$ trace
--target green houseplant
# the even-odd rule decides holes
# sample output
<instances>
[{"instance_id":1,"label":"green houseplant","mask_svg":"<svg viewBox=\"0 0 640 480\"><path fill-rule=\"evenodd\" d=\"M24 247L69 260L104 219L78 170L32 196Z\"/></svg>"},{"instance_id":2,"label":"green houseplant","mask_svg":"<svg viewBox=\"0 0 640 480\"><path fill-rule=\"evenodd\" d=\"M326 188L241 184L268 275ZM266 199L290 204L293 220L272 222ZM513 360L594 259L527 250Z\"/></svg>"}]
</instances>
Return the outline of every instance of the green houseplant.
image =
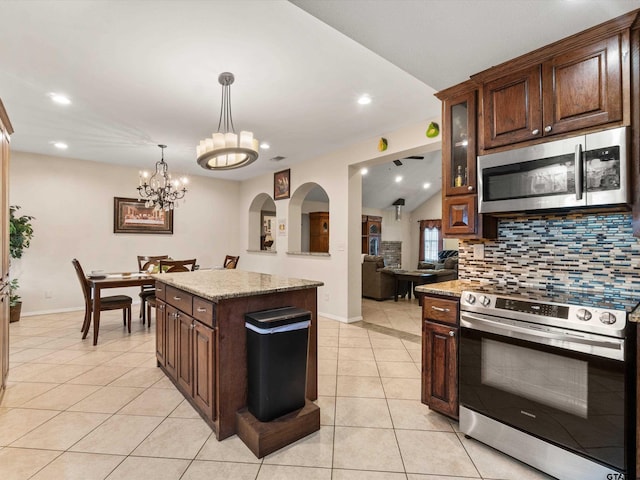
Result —
<instances>
[{"instance_id":1,"label":"green houseplant","mask_svg":"<svg viewBox=\"0 0 640 480\"><path fill-rule=\"evenodd\" d=\"M9 284L9 295L10 317L10 323L14 322L19 321L21 312L21 308L22 304L20 295L17 294L17 290L19 287L18 279L12 279Z\"/></svg>"},{"instance_id":2,"label":"green houseplant","mask_svg":"<svg viewBox=\"0 0 640 480\"><path fill-rule=\"evenodd\" d=\"M30 242L34 234L31 222L35 217L27 215L17 216L16 212L22 207L13 205L15 206L10 206L9 233L10 238L9 253L11 258L21 258L24 250L30 246ZM22 303L21 298L17 293L19 285L18 280L14 278L9 282L10 304L10 322L18 321L20 317Z\"/></svg>"}]
</instances>

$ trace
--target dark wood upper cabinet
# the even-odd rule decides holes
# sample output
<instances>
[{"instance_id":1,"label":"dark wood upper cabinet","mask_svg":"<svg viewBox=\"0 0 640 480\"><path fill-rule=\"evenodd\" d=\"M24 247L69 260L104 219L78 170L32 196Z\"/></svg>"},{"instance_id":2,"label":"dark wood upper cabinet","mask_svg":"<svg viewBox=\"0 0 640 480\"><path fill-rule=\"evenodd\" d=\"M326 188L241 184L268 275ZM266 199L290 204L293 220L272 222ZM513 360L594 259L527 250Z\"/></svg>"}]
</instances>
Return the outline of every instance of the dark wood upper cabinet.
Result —
<instances>
[{"instance_id":1,"label":"dark wood upper cabinet","mask_svg":"<svg viewBox=\"0 0 640 480\"><path fill-rule=\"evenodd\" d=\"M483 155L495 148L505 149L512 145L541 143L548 137L577 134L631 124L632 56L632 33L638 26L640 10L636 10L471 76L480 92L478 111L478 152Z\"/></svg>"},{"instance_id":2,"label":"dark wood upper cabinet","mask_svg":"<svg viewBox=\"0 0 640 480\"><path fill-rule=\"evenodd\" d=\"M459 92L454 90L451 94L443 91L437 95L443 102L442 114L443 118L443 166L443 190L446 196L459 195L466 195L476 192L476 139L477 91L474 85L469 88Z\"/></svg>"},{"instance_id":3,"label":"dark wood upper cabinet","mask_svg":"<svg viewBox=\"0 0 640 480\"><path fill-rule=\"evenodd\" d=\"M621 121L623 117L623 98L621 44L624 39L628 49L628 39L626 35L618 34L582 47L552 56L548 60L503 76L484 82L482 86L483 150L559 134L581 130Z\"/></svg>"},{"instance_id":4,"label":"dark wood upper cabinet","mask_svg":"<svg viewBox=\"0 0 640 480\"><path fill-rule=\"evenodd\" d=\"M486 83L482 87L484 127L483 131L484 148L490 148L519 142L542 136L542 109L541 70L540 65L532 67Z\"/></svg>"},{"instance_id":5,"label":"dark wood upper cabinet","mask_svg":"<svg viewBox=\"0 0 640 480\"><path fill-rule=\"evenodd\" d=\"M545 133L558 134L622 120L623 116L622 104L623 100L622 81L621 35L617 35L596 43L555 57L542 65L543 93L543 121Z\"/></svg>"},{"instance_id":6,"label":"dark wood upper cabinet","mask_svg":"<svg viewBox=\"0 0 640 480\"><path fill-rule=\"evenodd\" d=\"M442 232L444 237L472 239L481 238L496 238L497 231L495 219L477 213L476 136L477 128L477 86L472 82L467 82L440 92L436 95L442 102L442 117L443 121L442 140L442 167L443 175Z\"/></svg>"}]
</instances>

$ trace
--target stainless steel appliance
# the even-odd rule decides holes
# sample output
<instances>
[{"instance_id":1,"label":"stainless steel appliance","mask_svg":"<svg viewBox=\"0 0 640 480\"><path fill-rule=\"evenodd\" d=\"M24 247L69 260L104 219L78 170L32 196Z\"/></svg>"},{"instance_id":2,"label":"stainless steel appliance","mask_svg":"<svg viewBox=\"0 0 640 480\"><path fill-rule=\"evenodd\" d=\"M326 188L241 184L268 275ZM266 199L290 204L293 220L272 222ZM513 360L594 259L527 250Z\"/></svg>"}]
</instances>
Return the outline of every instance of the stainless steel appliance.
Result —
<instances>
[{"instance_id":1,"label":"stainless steel appliance","mask_svg":"<svg viewBox=\"0 0 640 480\"><path fill-rule=\"evenodd\" d=\"M628 145L628 134L626 126L604 131L487 155L478 156L478 175L479 213L512 212L630 204Z\"/></svg>"},{"instance_id":2,"label":"stainless steel appliance","mask_svg":"<svg viewBox=\"0 0 640 480\"><path fill-rule=\"evenodd\" d=\"M459 363L460 431L562 480L593 480L635 478L635 382L635 330L627 325L627 314L637 305L637 301L591 292L525 291L492 287L463 292L461 297Z\"/></svg>"}]
</instances>

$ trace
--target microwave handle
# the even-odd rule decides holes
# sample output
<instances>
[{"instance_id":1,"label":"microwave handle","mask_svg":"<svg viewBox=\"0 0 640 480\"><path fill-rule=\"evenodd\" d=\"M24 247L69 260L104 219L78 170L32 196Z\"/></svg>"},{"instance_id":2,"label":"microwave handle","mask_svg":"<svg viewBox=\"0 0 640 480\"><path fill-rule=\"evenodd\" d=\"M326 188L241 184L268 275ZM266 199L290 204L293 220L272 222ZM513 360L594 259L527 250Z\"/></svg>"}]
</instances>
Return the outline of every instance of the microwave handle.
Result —
<instances>
[{"instance_id":1,"label":"microwave handle","mask_svg":"<svg viewBox=\"0 0 640 480\"><path fill-rule=\"evenodd\" d=\"M575 152L574 165L576 200L581 200L583 195L583 172L582 149L582 144L577 144L575 148Z\"/></svg>"}]
</instances>

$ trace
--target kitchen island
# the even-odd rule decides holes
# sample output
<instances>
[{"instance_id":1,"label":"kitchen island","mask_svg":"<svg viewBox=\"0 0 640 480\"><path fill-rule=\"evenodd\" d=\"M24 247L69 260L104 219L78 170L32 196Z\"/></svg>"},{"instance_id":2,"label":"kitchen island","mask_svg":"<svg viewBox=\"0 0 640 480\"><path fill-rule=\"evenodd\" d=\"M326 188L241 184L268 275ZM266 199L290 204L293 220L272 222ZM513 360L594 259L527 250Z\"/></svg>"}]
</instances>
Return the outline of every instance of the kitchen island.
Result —
<instances>
[{"instance_id":1,"label":"kitchen island","mask_svg":"<svg viewBox=\"0 0 640 480\"><path fill-rule=\"evenodd\" d=\"M219 441L236 433L236 414L247 407L247 363L245 317L246 313L289 306L297 307L311 312L307 361L306 398L311 401L317 399L317 288L322 282L282 277L232 269L156 274L157 322L156 355L158 365L212 428Z\"/></svg>"}]
</instances>

